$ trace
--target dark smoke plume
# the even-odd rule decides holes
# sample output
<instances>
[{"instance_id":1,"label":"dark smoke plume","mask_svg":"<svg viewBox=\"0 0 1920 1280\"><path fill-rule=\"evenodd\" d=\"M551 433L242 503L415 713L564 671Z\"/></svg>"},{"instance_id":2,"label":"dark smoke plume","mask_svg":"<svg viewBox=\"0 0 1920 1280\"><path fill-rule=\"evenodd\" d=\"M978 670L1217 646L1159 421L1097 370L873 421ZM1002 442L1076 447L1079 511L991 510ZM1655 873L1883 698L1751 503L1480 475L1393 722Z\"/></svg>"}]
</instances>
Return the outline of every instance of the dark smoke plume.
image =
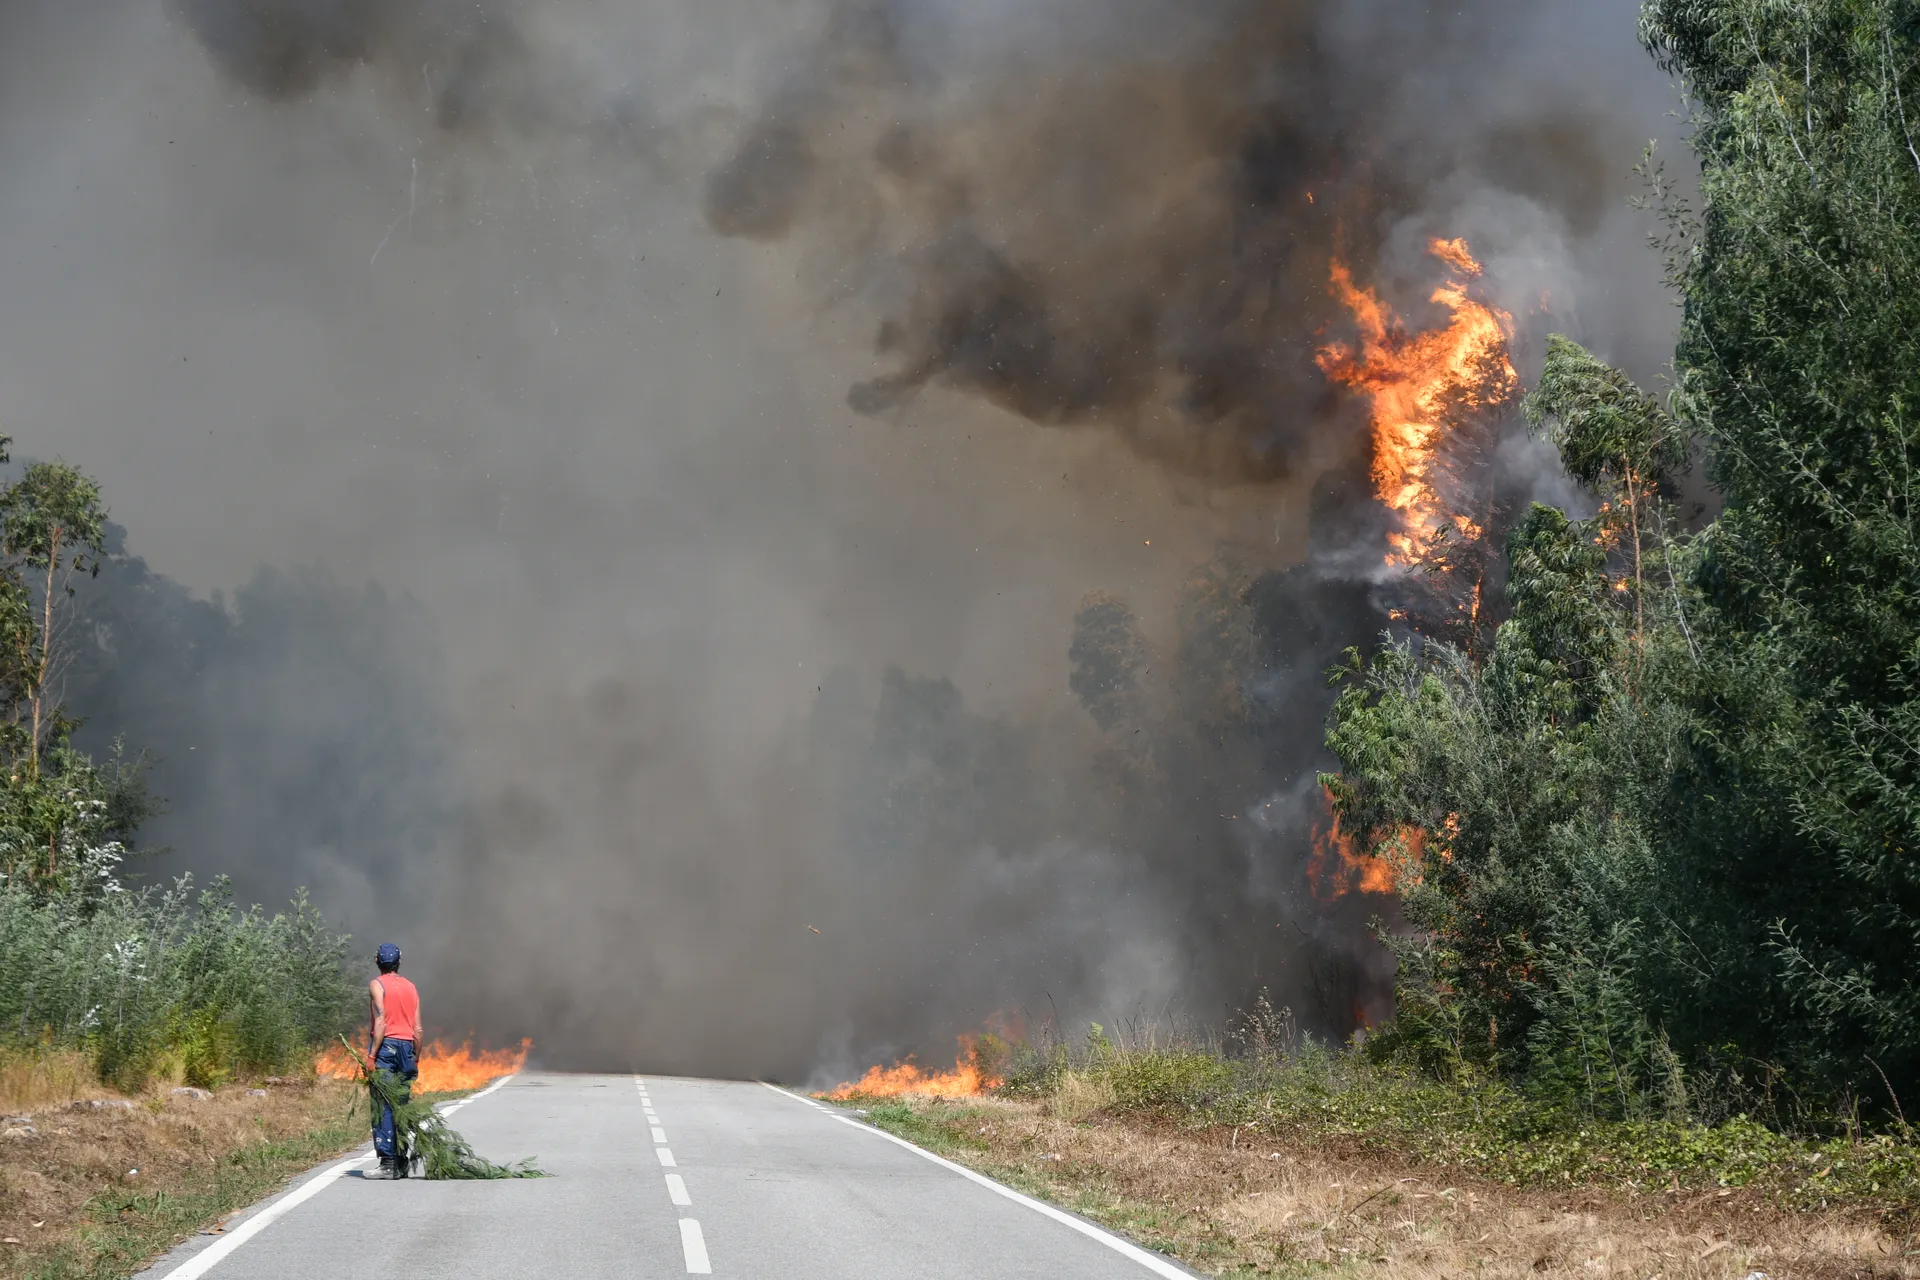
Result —
<instances>
[{"instance_id":1,"label":"dark smoke plume","mask_svg":"<svg viewBox=\"0 0 1920 1280\"><path fill-rule=\"evenodd\" d=\"M1319 374L1313 352L1344 324L1326 286L1335 253L1416 323L1426 322L1427 237L1466 235L1489 267L1485 285L1531 334L1546 318L1633 367L1666 345L1656 266L1640 257L1627 170L1669 99L1631 40L1633 0L1182 0L807 0L183 0L60 5L0 7L0 210L17 251L0 257L0 386L23 449L44 431L101 478L153 570L116 609L190 638L144 667L116 646L81 712L161 754L176 859L235 869L262 899L317 881L331 909L400 935L448 1027L537 1040L548 1063L830 1077L910 1049L931 1061L987 1017L1221 1020L1263 988L1329 1035L1384 1012L1374 895L1316 896L1308 875L1327 664L1379 630L1381 513L1367 483L1364 415ZM1553 463L1508 435L1489 451L1505 495L1535 488ZM323 565L327 578L268 574L214 606L258 562ZM202 733L230 740L223 763L196 764Z\"/></svg>"},{"instance_id":2,"label":"dark smoke plume","mask_svg":"<svg viewBox=\"0 0 1920 1280\"><path fill-rule=\"evenodd\" d=\"M374 74L394 98L421 106L443 135L486 142L528 137L543 143L578 140L627 160L657 161L657 127L633 91L596 85L580 61L528 32L520 4L509 0L169 0L223 72L246 89L269 100L298 100L364 71Z\"/></svg>"},{"instance_id":3,"label":"dark smoke plume","mask_svg":"<svg viewBox=\"0 0 1920 1280\"><path fill-rule=\"evenodd\" d=\"M432 104L435 122L447 129L512 127L545 122L559 104L531 78L539 67L510 7L471 0L173 0L175 7L223 71L246 88L269 98L285 99L310 94L328 82L369 66L411 93L417 87Z\"/></svg>"},{"instance_id":4,"label":"dark smoke plume","mask_svg":"<svg viewBox=\"0 0 1920 1280\"><path fill-rule=\"evenodd\" d=\"M1555 100L1502 100L1541 7L1518 0L1485 0L1465 7L1390 0L1360 6L1309 0L1215 0L1183 5L1040 4L1027 16L969 17L952 6L908 0L847 0L706 183L706 219L720 233L768 241L799 236L833 265L819 273L837 294L859 293L881 314L875 350L894 370L853 387L848 403L860 413L896 412L932 382L966 391L1039 424L1103 424L1150 458L1213 483L1268 482L1319 470L1339 448L1335 403L1313 353L1343 318L1327 291L1329 261L1341 254L1371 279L1400 223L1441 214L1466 191L1491 190L1510 206L1537 205L1569 228L1593 228L1618 189L1601 174L1622 164L1614 119L1577 116ZM1491 249L1504 250L1498 218L1469 214L1448 235L1493 231Z\"/></svg>"}]
</instances>

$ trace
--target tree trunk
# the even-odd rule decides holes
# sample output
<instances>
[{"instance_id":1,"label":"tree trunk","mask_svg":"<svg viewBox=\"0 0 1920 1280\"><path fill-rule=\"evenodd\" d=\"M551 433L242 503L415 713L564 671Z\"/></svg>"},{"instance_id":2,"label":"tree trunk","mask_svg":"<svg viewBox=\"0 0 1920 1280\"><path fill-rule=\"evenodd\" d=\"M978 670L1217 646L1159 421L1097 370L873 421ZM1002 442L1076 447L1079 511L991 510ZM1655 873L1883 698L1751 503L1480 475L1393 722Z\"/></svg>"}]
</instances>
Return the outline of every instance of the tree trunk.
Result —
<instances>
[{"instance_id":1,"label":"tree trunk","mask_svg":"<svg viewBox=\"0 0 1920 1280\"><path fill-rule=\"evenodd\" d=\"M50 532L47 573L43 606L43 622L40 640L40 650L31 700L31 732L29 748L29 776L37 781L39 777L39 756L47 678L50 671L53 639L52 632L53 599L62 529L55 523Z\"/></svg>"}]
</instances>

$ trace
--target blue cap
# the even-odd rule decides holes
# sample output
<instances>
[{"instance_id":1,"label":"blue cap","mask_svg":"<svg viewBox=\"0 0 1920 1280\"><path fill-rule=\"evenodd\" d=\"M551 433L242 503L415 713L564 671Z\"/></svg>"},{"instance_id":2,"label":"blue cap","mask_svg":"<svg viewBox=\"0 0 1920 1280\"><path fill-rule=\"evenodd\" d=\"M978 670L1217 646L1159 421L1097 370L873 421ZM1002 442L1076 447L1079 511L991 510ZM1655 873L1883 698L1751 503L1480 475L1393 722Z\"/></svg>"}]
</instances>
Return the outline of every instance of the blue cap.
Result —
<instances>
[{"instance_id":1,"label":"blue cap","mask_svg":"<svg viewBox=\"0 0 1920 1280\"><path fill-rule=\"evenodd\" d=\"M378 948L376 954L377 964L386 965L398 964L402 957L401 949L395 943L383 943Z\"/></svg>"}]
</instances>

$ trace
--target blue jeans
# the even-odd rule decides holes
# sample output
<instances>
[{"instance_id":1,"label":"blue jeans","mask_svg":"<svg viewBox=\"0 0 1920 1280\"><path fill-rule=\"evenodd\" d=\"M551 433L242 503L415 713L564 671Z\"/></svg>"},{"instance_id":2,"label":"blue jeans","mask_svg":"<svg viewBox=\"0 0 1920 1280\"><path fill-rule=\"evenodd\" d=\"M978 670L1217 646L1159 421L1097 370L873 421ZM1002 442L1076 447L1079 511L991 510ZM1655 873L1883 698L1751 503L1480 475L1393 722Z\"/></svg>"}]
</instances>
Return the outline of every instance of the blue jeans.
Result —
<instances>
[{"instance_id":1,"label":"blue jeans","mask_svg":"<svg viewBox=\"0 0 1920 1280\"><path fill-rule=\"evenodd\" d=\"M389 1074L399 1085L397 1092L403 1102L410 1098L411 1084L418 1074L415 1043L409 1040L388 1038L382 1041L373 1058L375 1069ZM383 1158L396 1157L393 1109L383 1105L376 1095L373 1099L373 1137L376 1153Z\"/></svg>"}]
</instances>

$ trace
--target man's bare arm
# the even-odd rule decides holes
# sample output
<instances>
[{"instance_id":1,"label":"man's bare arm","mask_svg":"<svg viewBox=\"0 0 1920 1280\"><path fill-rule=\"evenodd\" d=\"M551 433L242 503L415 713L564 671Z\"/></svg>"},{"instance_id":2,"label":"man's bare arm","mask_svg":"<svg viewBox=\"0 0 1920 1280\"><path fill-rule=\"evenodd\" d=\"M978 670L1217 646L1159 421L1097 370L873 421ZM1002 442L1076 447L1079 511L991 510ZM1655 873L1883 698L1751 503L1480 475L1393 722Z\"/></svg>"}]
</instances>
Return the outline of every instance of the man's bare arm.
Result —
<instances>
[{"instance_id":1,"label":"man's bare arm","mask_svg":"<svg viewBox=\"0 0 1920 1280\"><path fill-rule=\"evenodd\" d=\"M369 985L371 1010L370 1019L370 1040L369 1057L377 1052L386 1031L386 1017L384 1009L384 986L375 978Z\"/></svg>"}]
</instances>

